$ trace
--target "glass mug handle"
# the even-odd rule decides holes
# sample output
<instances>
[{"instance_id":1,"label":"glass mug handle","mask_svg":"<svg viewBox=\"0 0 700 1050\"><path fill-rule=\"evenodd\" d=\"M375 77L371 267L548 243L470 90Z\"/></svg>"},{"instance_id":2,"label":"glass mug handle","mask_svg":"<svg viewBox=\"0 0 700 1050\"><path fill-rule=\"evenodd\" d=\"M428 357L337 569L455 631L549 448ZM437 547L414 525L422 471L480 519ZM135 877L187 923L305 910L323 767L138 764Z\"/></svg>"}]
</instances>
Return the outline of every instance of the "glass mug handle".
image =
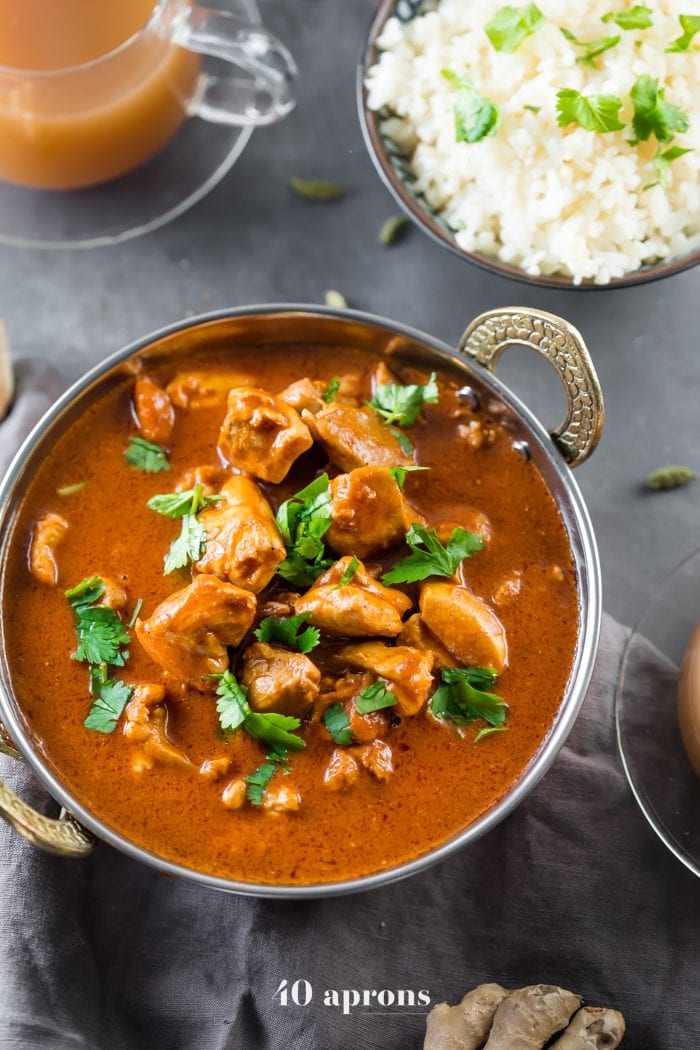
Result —
<instances>
[{"instance_id":1,"label":"glass mug handle","mask_svg":"<svg viewBox=\"0 0 700 1050\"><path fill-rule=\"evenodd\" d=\"M248 73L252 79L217 76L202 72L195 95L188 106L188 112L211 122L237 126L274 124L292 110L295 104L292 87L297 75L297 68L291 53L279 40L262 28L244 23L229 12L193 4L185 11L174 27L173 42L188 50L227 61Z\"/></svg>"}]
</instances>

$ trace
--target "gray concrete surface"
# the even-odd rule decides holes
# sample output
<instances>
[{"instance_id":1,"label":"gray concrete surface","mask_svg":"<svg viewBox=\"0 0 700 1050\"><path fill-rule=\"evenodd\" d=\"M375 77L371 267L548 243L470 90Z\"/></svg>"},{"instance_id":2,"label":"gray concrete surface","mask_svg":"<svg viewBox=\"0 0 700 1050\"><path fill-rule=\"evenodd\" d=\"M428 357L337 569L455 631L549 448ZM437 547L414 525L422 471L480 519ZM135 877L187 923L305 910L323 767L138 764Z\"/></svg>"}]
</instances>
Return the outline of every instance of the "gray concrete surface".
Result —
<instances>
[{"instance_id":1,"label":"gray concrete surface","mask_svg":"<svg viewBox=\"0 0 700 1050\"><path fill-rule=\"evenodd\" d=\"M672 493L644 494L640 485L649 470L668 462L682 462L700 469L697 446L700 309L700 268L657 284L614 292L582 293L539 290L482 273L432 243L417 230L391 250L378 244L378 227L397 210L375 174L361 140L354 100L356 65L374 6L373 0L261 0L264 21L290 43L302 72L298 108L283 124L256 134L237 165L213 193L179 220L146 237L104 250L69 252L0 249L0 313L7 321L15 354L40 356L53 361L70 379L123 344L189 312L269 301L320 302L327 287L341 289L353 306L406 322L454 343L469 319L482 310L505 305L536 305L567 317L583 331L598 368L608 404L604 439L593 459L577 473L595 523L603 559L606 608L620 619L632 622L661 579L681 557L700 544L700 483ZM512 352L501 372L547 423L558 424L564 405L556 377L531 355ZM343 200L323 207L295 199L286 186L293 174L338 178L349 191Z\"/></svg>"}]
</instances>

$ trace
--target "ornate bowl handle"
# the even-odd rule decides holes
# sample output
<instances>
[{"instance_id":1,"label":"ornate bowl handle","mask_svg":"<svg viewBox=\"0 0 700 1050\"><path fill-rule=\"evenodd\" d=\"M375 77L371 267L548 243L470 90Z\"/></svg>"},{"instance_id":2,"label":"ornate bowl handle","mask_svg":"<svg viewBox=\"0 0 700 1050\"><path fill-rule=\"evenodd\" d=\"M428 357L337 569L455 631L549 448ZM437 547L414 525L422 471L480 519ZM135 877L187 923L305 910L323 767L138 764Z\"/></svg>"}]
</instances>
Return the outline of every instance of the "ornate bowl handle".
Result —
<instances>
[{"instance_id":1,"label":"ornate bowl handle","mask_svg":"<svg viewBox=\"0 0 700 1050\"><path fill-rule=\"evenodd\" d=\"M466 330L459 344L459 350L493 372L503 352L514 344L534 349L554 367L560 376L567 394L568 410L564 423L552 433L552 439L570 466L574 467L585 461L597 447L604 421L604 402L599 380L583 338L575 327L560 317L539 310L511 307L491 311L478 316Z\"/></svg>"},{"instance_id":2,"label":"ornate bowl handle","mask_svg":"<svg viewBox=\"0 0 700 1050\"><path fill-rule=\"evenodd\" d=\"M0 780L0 816L29 841L45 851L66 857L81 857L87 855L93 848L93 838L75 820L66 810L62 810L59 819L49 818L39 813L21 799ZM14 747L5 729L0 722L0 752L21 760L21 755Z\"/></svg>"}]
</instances>

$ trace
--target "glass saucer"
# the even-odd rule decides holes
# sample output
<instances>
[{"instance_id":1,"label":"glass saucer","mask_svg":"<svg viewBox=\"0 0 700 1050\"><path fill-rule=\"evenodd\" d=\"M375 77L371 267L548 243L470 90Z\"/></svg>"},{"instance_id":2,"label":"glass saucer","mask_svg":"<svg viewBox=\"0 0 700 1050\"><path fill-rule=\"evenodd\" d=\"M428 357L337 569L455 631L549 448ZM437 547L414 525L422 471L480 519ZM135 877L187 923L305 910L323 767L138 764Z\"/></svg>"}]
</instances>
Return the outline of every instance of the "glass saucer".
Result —
<instances>
[{"instance_id":1,"label":"glass saucer","mask_svg":"<svg viewBox=\"0 0 700 1050\"><path fill-rule=\"evenodd\" d=\"M236 127L204 121L195 116L187 119L172 140L150 161L122 177L100 186L71 191L51 191L35 190L0 182L0 245L36 248L93 248L119 243L152 231L181 215L214 188L233 166L251 137L253 127ZM244 12L251 24L260 25L260 16L254 0L234 0L238 16ZM207 58L207 71L220 71L215 59ZM218 0L218 8L230 7L226 0Z\"/></svg>"},{"instance_id":2,"label":"glass saucer","mask_svg":"<svg viewBox=\"0 0 700 1050\"><path fill-rule=\"evenodd\" d=\"M676 713L676 696L678 668L692 630L700 620L700 553L699 549L675 568L665 580L641 615L629 639L623 658L616 697L616 719L618 746L630 787L644 815L661 840L684 865L700 877L700 780L693 770L683 748Z\"/></svg>"}]
</instances>

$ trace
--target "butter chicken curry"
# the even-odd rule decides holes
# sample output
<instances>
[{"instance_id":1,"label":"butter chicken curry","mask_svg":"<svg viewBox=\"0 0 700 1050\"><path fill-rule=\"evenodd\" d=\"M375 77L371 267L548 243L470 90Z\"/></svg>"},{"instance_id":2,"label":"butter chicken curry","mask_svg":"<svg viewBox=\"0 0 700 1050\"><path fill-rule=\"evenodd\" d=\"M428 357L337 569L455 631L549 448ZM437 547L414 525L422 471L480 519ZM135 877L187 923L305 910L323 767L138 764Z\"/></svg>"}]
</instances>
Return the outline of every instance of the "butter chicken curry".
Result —
<instances>
[{"instance_id":1,"label":"butter chicken curry","mask_svg":"<svg viewBox=\"0 0 700 1050\"><path fill-rule=\"evenodd\" d=\"M521 774L551 727L571 669L577 630L577 587L565 528L541 476L488 405L480 407L449 371L432 373L363 351L247 352L193 359L191 371L141 373L95 404L61 439L35 476L17 521L5 579L4 626L16 696L38 745L68 788L108 826L161 857L210 874L267 884L311 884L357 877L414 859L460 831L495 803Z\"/></svg>"}]
</instances>

